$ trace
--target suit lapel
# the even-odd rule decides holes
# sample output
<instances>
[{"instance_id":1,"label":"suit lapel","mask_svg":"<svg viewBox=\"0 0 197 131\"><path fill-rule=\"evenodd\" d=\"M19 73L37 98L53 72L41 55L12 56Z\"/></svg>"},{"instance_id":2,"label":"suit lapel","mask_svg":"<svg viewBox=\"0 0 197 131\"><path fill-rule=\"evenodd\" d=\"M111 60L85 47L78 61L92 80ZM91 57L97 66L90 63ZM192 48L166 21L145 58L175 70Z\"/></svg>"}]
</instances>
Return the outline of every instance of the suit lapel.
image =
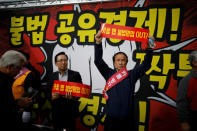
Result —
<instances>
[{"instance_id":1,"label":"suit lapel","mask_svg":"<svg viewBox=\"0 0 197 131\"><path fill-rule=\"evenodd\" d=\"M72 74L70 70L68 68L68 82L72 82Z\"/></svg>"},{"instance_id":2,"label":"suit lapel","mask_svg":"<svg viewBox=\"0 0 197 131\"><path fill-rule=\"evenodd\" d=\"M57 75L60 73L56 72L55 71L53 78L54 76L54 80L59 80L59 76Z\"/></svg>"}]
</instances>

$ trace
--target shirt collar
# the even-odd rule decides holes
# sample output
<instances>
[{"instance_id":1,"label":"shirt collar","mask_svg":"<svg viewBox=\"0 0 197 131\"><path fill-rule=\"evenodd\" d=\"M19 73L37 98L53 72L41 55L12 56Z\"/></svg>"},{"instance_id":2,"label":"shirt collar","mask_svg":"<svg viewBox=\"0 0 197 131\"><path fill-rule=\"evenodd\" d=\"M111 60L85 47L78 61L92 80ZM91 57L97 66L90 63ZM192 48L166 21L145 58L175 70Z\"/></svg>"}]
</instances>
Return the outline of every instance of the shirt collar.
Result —
<instances>
[{"instance_id":1,"label":"shirt collar","mask_svg":"<svg viewBox=\"0 0 197 131\"><path fill-rule=\"evenodd\" d=\"M66 72L65 70L63 74L61 74L58 70L58 74L61 75L67 75L68 73L68 69L66 69Z\"/></svg>"}]
</instances>

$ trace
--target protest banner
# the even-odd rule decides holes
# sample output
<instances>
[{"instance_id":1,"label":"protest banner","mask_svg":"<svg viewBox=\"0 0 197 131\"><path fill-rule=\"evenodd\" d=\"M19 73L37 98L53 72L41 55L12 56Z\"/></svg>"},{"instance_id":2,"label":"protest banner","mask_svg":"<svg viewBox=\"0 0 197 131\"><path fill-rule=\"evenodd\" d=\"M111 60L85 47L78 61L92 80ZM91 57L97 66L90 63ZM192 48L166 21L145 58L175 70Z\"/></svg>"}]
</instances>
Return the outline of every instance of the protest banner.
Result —
<instances>
[{"instance_id":1,"label":"protest banner","mask_svg":"<svg viewBox=\"0 0 197 131\"><path fill-rule=\"evenodd\" d=\"M68 92L72 92L72 96L81 97L89 98L90 96L91 91L91 87L87 85L79 83L72 82L62 81L55 80L53 86L52 93L57 92L61 94L59 95L64 95Z\"/></svg>"},{"instance_id":2,"label":"protest banner","mask_svg":"<svg viewBox=\"0 0 197 131\"><path fill-rule=\"evenodd\" d=\"M107 38L119 39L126 40L135 41L146 42L148 41L149 31L148 29L140 28L131 27L125 26L115 25L111 24L107 24L103 23L101 26L101 36Z\"/></svg>"}]
</instances>

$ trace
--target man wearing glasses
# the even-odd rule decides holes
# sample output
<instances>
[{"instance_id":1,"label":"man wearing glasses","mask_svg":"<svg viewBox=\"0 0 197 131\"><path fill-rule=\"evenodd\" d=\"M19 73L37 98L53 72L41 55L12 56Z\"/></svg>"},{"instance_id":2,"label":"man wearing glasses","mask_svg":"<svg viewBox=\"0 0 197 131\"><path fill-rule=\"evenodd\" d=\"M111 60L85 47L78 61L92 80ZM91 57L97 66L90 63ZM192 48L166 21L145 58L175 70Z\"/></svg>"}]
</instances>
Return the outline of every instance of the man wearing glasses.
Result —
<instances>
[{"instance_id":1,"label":"man wearing glasses","mask_svg":"<svg viewBox=\"0 0 197 131\"><path fill-rule=\"evenodd\" d=\"M56 92L57 93L52 93L52 97L51 95L52 101L52 110L53 116L52 114L53 120L53 122L55 131L63 131L65 128L66 130L67 131L75 131L75 125L76 119L78 112L78 102L76 98L77 97L73 97L71 92L69 92L64 95L60 95L60 94ZM71 82L82 83L82 80L80 75L79 72L73 71L67 68L68 62L68 56L63 52L59 52L55 57L55 64L58 68L58 71L54 72L49 78L49 85L51 90L54 82L54 80L65 81Z\"/></svg>"}]
</instances>

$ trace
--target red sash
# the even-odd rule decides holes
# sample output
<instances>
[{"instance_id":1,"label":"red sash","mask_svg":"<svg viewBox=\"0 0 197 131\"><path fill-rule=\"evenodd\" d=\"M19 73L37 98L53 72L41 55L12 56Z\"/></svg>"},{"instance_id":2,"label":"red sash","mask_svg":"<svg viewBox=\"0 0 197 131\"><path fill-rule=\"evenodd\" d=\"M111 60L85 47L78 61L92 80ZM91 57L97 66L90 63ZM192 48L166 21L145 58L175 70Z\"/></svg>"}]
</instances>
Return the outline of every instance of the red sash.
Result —
<instances>
[{"instance_id":1,"label":"red sash","mask_svg":"<svg viewBox=\"0 0 197 131\"><path fill-rule=\"evenodd\" d=\"M59 95L64 95L68 92L72 92L72 96L81 97L89 98L90 96L91 91L91 87L87 85L79 83L71 82L63 81L55 80L53 86L52 93L57 92L61 94Z\"/></svg>"},{"instance_id":2,"label":"red sash","mask_svg":"<svg viewBox=\"0 0 197 131\"><path fill-rule=\"evenodd\" d=\"M104 89L103 92L104 97L107 101L108 98L107 91L120 82L124 79L129 75L129 73L126 68L126 67L122 69L110 77L106 84Z\"/></svg>"}]
</instances>

